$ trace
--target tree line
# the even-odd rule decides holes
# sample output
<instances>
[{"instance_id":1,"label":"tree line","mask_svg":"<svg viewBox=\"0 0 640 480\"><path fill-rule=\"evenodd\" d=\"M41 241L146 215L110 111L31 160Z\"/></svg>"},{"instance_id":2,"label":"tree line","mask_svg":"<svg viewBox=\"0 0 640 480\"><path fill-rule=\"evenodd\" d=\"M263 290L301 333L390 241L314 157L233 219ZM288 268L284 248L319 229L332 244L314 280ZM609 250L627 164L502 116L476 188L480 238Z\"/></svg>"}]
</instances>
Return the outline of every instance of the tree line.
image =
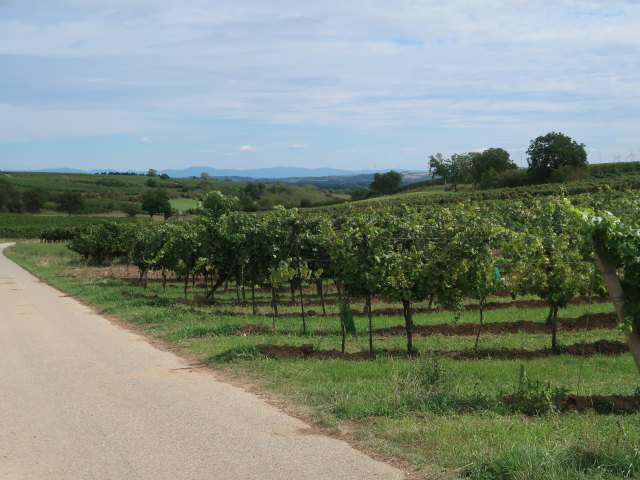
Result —
<instances>
[{"instance_id":1,"label":"tree line","mask_svg":"<svg viewBox=\"0 0 640 480\"><path fill-rule=\"evenodd\" d=\"M501 148L490 148L483 151L460 154L454 154L446 159L440 153L429 156L429 168L431 173L445 183L451 184L455 191L460 184L472 184L473 188L482 188L509 187L527 184L556 183L571 179L586 178L588 165L585 145L576 142L562 133L552 132L531 140L527 153L528 169L519 170L507 151Z\"/></svg>"},{"instance_id":2,"label":"tree line","mask_svg":"<svg viewBox=\"0 0 640 480\"><path fill-rule=\"evenodd\" d=\"M584 144L579 144L563 133L551 132L532 140L527 151L528 159L528 169L522 170L511 160L509 152L502 148L491 148L476 152L456 153L447 158L440 153L429 156L428 167L433 179L428 183L443 183L456 191L461 184L471 184L473 189L483 189L507 187L546 183L556 183L585 178L588 174L587 156ZM351 197L356 201L375 195L385 195L396 193L400 188L402 181L402 173L392 170L386 173L376 173L369 189L356 191Z\"/></svg>"}]
</instances>

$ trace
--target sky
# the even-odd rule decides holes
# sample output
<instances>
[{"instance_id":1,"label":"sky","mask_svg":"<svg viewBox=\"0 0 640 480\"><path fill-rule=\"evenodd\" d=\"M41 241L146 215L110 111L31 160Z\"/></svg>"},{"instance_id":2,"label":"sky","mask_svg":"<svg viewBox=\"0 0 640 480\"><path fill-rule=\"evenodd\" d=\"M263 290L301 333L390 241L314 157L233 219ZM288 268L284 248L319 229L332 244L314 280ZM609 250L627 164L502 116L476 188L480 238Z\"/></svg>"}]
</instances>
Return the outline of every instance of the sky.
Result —
<instances>
[{"instance_id":1,"label":"sky","mask_svg":"<svg viewBox=\"0 0 640 480\"><path fill-rule=\"evenodd\" d=\"M507 149L516 163L526 167L529 141L554 130L586 145L590 163L640 159L640 3L636 0L447 0L325 0L321 2L277 0L0 0L0 170L24 170L54 168L137 170L200 167L245 169L278 166L329 167L353 170L376 169L427 170L428 155L462 153L496 147Z\"/></svg>"}]
</instances>

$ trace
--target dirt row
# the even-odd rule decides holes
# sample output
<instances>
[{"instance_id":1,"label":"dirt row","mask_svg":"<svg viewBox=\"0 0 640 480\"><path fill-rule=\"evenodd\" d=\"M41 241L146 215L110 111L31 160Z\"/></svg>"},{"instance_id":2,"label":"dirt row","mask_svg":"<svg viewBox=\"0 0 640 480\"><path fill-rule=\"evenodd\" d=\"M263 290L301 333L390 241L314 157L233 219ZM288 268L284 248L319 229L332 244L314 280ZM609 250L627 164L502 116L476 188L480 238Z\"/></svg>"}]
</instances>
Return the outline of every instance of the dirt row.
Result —
<instances>
[{"instance_id":1,"label":"dirt row","mask_svg":"<svg viewBox=\"0 0 640 480\"><path fill-rule=\"evenodd\" d=\"M278 359L306 359L310 358L325 359L364 360L370 359L369 352L343 353L336 349L326 350L316 350L313 344L293 345L260 344L255 347L265 355ZM516 349L481 349L477 351L471 350L433 350L426 353L439 357L466 360L493 358L491 359L529 360L557 355L549 349L532 350ZM560 350L559 354L574 356L591 356L595 354L610 355L620 355L629 351L628 345L622 342L601 340L593 343L577 344L565 347ZM397 349L385 349L376 351L378 355L397 357L408 357L406 351ZM414 352L413 356L419 356L419 352Z\"/></svg>"},{"instance_id":2,"label":"dirt row","mask_svg":"<svg viewBox=\"0 0 640 480\"><path fill-rule=\"evenodd\" d=\"M569 411L579 413L584 413L593 410L601 414L618 414L631 413L640 410L640 398L636 396L608 395L606 396L581 396L570 394L566 399L559 402L559 408L563 411Z\"/></svg>"},{"instance_id":3,"label":"dirt row","mask_svg":"<svg viewBox=\"0 0 640 480\"><path fill-rule=\"evenodd\" d=\"M533 299L522 299L509 302L488 302L485 311L492 311L513 308L517 309L536 308L544 308L548 307L545 301ZM178 304L206 306L222 305L222 303L215 300L201 298L187 299L179 297L169 299ZM389 307L374 308L371 316L403 316L403 308ZM592 299L586 298L574 298L569 305L586 305L590 303L608 303L608 299L604 297L597 297ZM431 313L449 311L441 307L430 308L425 307L417 307L413 309L413 313ZM297 318L301 317L301 312L280 312L277 317L284 318ZM321 311L314 309L305 309L305 315L311 317L324 315ZM352 315L358 317L367 317L367 312L355 308L351 308ZM305 307L319 307L323 303L319 301L305 301ZM479 307L476 303L464 306L464 311L478 311ZM256 302L256 306L271 307L270 302ZM272 311L256 313L264 317L272 317ZM278 306L300 306L291 302L282 302ZM232 303L228 305L238 305L248 307L250 303ZM132 296L137 296L129 292L122 292L123 295ZM156 295L143 297L153 299L160 298ZM220 314L222 312L211 312Z\"/></svg>"},{"instance_id":4,"label":"dirt row","mask_svg":"<svg viewBox=\"0 0 640 480\"><path fill-rule=\"evenodd\" d=\"M476 335L479 331L483 334L492 334L496 335L514 333L521 333L544 334L551 333L551 326L545 323L530 321L513 321L511 322L490 322L482 326L476 323L463 323L428 325L419 325L414 327L413 334L421 336L440 335L462 336L471 335ZM562 331L580 331L598 329L614 329L617 325L617 316L612 313L597 313L593 314L585 314L576 318L558 318L558 328ZM375 329L374 334L379 335L405 335L405 328L402 324L397 326Z\"/></svg>"},{"instance_id":5,"label":"dirt row","mask_svg":"<svg viewBox=\"0 0 640 480\"><path fill-rule=\"evenodd\" d=\"M528 321L516 321L514 322L495 322L487 323L481 327L477 324L467 323L428 325L415 326L413 332L414 336L444 335L449 336L473 336L477 334L479 329L481 334L490 334L495 335L519 333L542 334L551 334L551 327L545 323ZM583 315L577 318L562 318L558 319L560 331L579 331L601 329L614 329L617 325L616 314L598 313L589 315ZM268 327L251 324L246 324L235 331L235 335L270 334L285 334L296 333L286 330L275 330ZM378 336L396 336L405 335L405 326L398 326L376 329L372 332ZM314 332L314 335L323 336L332 333L320 330ZM364 331L361 335L367 335Z\"/></svg>"},{"instance_id":6,"label":"dirt row","mask_svg":"<svg viewBox=\"0 0 640 480\"><path fill-rule=\"evenodd\" d=\"M599 414L625 414L637 412L640 408L640 397L635 396L611 395L588 395L584 396L572 394L568 394L565 398L558 400L555 405L558 410L562 412L585 413L593 411ZM505 395L500 398L508 405L514 404L514 395Z\"/></svg>"},{"instance_id":7,"label":"dirt row","mask_svg":"<svg viewBox=\"0 0 640 480\"><path fill-rule=\"evenodd\" d=\"M487 302L484 311L491 311L512 308L542 308L549 307L545 301L536 299L519 299L508 302ZM175 298L171 299L180 303L206 305L216 305L251 306L252 302L238 302L234 300L207 299L197 296L193 299ZM402 308L394 307L375 308L375 303L391 303L388 299L377 297L372 300L374 307L372 315L377 316L388 315L393 316L402 314ZM607 297L578 297L570 300L569 305L585 305L591 303L606 303L610 301ZM413 308L413 313L428 313L445 311L449 309L439 307L418 306ZM299 301L282 300L278 302L278 307L300 307ZM323 302L319 300L304 299L305 307L321 307ZM256 300L254 306L271 308L272 304L270 300ZM478 304L469 304L464 306L463 311L478 311L480 308ZM351 308L353 316L366 316L367 312L363 309ZM354 300L350 304L364 304L364 300ZM324 301L325 306L331 306L333 302ZM272 313L263 313L268 317ZM299 315L298 312L292 315Z\"/></svg>"}]
</instances>

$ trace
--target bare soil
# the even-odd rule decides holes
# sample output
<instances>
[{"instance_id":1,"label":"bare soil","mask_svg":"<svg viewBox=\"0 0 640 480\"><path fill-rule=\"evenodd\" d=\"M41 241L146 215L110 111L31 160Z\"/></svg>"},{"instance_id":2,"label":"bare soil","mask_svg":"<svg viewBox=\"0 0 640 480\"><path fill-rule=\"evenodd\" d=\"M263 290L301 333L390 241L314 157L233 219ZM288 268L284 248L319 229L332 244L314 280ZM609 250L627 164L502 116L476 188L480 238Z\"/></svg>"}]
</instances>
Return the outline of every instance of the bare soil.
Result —
<instances>
[{"instance_id":1,"label":"bare soil","mask_svg":"<svg viewBox=\"0 0 640 480\"><path fill-rule=\"evenodd\" d=\"M632 413L640 410L640 397L634 396L613 395L601 396L582 396L570 394L567 399L560 402L560 406L561 410L579 413L585 413L592 410L601 414L617 414Z\"/></svg>"},{"instance_id":2,"label":"bare soil","mask_svg":"<svg viewBox=\"0 0 640 480\"><path fill-rule=\"evenodd\" d=\"M570 412L584 414L593 411L599 414L625 414L634 413L640 410L640 397L636 396L610 395L583 395L568 394L567 396L556 403L556 407L562 412ZM501 398L506 404L510 405L514 403L514 395L503 395Z\"/></svg>"},{"instance_id":3,"label":"bare soil","mask_svg":"<svg viewBox=\"0 0 640 480\"><path fill-rule=\"evenodd\" d=\"M293 345L260 344L255 346L261 353L277 359L306 359L310 358L325 359L364 360L370 359L369 352L343 353L336 349L326 350L316 350L313 344ZM552 356L555 353L548 349L533 350L515 349L492 349L490 350L438 350L426 352L427 354L446 358L463 359L473 360L471 359L496 358L518 360L528 360ZM628 352L628 345L621 342L602 341L586 344L577 344L563 348L560 353L565 355L589 357L595 354L610 355L618 355ZM408 357L407 351L396 349L384 349L375 351L377 355L381 355L397 357ZM412 356L416 357L420 355L417 351Z\"/></svg>"},{"instance_id":4,"label":"bare soil","mask_svg":"<svg viewBox=\"0 0 640 480\"><path fill-rule=\"evenodd\" d=\"M477 335L479 328L483 334L492 334L496 335L514 333L537 333L544 334L551 333L551 328L547 323L528 321L515 321L511 322L491 322L481 326L475 323L463 323L414 326L413 335L428 336L432 335L465 336ZM616 315L612 313L584 314L577 318L558 318L558 325L560 331L578 331L598 329L614 329L617 325ZM380 335L405 335L405 329L404 324L392 327L375 329L374 333Z\"/></svg>"}]
</instances>

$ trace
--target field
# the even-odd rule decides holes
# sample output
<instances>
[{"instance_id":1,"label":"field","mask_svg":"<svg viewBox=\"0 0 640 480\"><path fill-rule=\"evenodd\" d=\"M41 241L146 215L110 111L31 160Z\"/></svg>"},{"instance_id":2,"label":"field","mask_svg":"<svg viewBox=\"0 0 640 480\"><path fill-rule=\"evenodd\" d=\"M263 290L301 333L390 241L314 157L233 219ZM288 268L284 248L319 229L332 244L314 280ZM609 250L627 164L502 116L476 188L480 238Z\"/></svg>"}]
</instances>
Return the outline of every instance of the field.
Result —
<instances>
[{"instance_id":1,"label":"field","mask_svg":"<svg viewBox=\"0 0 640 480\"><path fill-rule=\"evenodd\" d=\"M177 210L184 211L195 208L199 205L199 201L193 199L185 198L174 199L170 200L170 203L173 208Z\"/></svg>"},{"instance_id":2,"label":"field","mask_svg":"<svg viewBox=\"0 0 640 480\"><path fill-rule=\"evenodd\" d=\"M142 194L148 190L161 189L170 198L173 208L183 211L195 207L205 194L212 190L221 191L224 195L240 198L242 208L248 210L267 210L276 205L283 205L289 207L323 205L344 201L348 196L341 194L334 194L329 190L310 185L286 185L280 182L261 186L249 196L245 190L249 182L242 182L197 178L174 178L158 176L70 173L16 172L0 172L0 180L8 182L11 189L9 197L15 197L26 191L40 191L42 196L46 199L42 208L47 211L56 210L58 197L65 192L77 192L82 195L85 206L85 213L94 214L98 213L121 212L129 202L139 202ZM4 205L0 205L1 212Z\"/></svg>"},{"instance_id":3,"label":"field","mask_svg":"<svg viewBox=\"0 0 640 480\"><path fill-rule=\"evenodd\" d=\"M0 212L0 238L13 239L32 238L30 239L38 238L43 231L54 228L58 229L71 228L76 228L103 223L107 221L114 221L113 218L106 218L94 216L41 215L33 215L4 213ZM118 222L130 223L144 220L133 218L118 218Z\"/></svg>"},{"instance_id":4,"label":"field","mask_svg":"<svg viewBox=\"0 0 640 480\"><path fill-rule=\"evenodd\" d=\"M420 354L410 357L401 352L405 347L403 325L401 305L376 296L372 302L375 358L368 359L367 317L363 313L363 299L352 300L356 335L347 335L345 355L340 354L341 330L334 288L325 286L326 316L314 285L305 285L304 296L307 333L303 333L299 298L291 300L288 288L280 292L279 317L273 319L269 291L259 289L253 306L250 289L236 290L233 283L217 292L213 300L204 300L205 286L196 282L183 297L183 282L171 276L165 289L159 276L150 275L146 287L138 285L136 268L124 265L88 266L63 244L20 243L7 255L55 286L167 343L172 348L198 359L200 363L242 378L249 378L281 401L302 409L302 415L353 440L363 448L399 458L425 478L520 479L619 479L640 477L640 414L630 408L615 409L609 402L595 400L595 409L586 404L554 401L569 395L625 395L630 406L639 400L637 370L624 345L617 350L603 346L625 341L625 335L604 319L612 319L613 305L598 296L588 296L560 311L560 317L571 319L560 323L560 354L549 353L550 337L543 324L549 310L530 297L518 298L519 304L499 292L488 299L490 306L485 313L486 326L474 350L475 329L455 333L463 323L478 325L478 315L468 298L458 320L453 312L442 307L429 312L426 303L414 303L414 347ZM519 320L514 333L495 327ZM540 329L526 329L526 321L536 322ZM580 354L591 349L604 351L586 356ZM420 336L436 326L440 331Z\"/></svg>"}]
</instances>

